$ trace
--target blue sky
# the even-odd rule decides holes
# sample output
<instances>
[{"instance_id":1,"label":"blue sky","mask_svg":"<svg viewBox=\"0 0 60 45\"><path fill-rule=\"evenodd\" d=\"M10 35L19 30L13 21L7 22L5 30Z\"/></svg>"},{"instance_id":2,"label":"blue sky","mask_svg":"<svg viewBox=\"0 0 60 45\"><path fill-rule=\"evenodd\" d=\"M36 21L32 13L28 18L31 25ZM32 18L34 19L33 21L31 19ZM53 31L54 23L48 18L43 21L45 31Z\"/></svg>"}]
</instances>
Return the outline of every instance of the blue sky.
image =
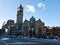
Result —
<instances>
[{"instance_id":1,"label":"blue sky","mask_svg":"<svg viewBox=\"0 0 60 45\"><path fill-rule=\"evenodd\" d=\"M21 0L21 2L23 6L24 10L24 14L23 18L25 19L29 19L28 20L33 16L37 19L39 19L39 17L42 21L43 22L44 22L46 26L60 26L60 0L44 0L46 1L40 0ZM17 11L17 6L18 8L20 4L20 0L0 0L0 29L1 27L2 26L4 21L7 22L7 20L11 19L15 21L16 23Z\"/></svg>"}]
</instances>

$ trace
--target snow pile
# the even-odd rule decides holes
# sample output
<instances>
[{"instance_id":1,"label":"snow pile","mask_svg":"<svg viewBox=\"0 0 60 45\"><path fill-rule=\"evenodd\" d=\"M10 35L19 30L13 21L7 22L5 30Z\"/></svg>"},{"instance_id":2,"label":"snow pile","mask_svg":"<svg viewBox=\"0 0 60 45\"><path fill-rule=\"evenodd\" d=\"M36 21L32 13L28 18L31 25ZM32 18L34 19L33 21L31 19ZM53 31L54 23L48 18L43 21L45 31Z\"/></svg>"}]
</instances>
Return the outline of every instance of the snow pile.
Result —
<instances>
[{"instance_id":1,"label":"snow pile","mask_svg":"<svg viewBox=\"0 0 60 45\"><path fill-rule=\"evenodd\" d=\"M8 40L10 38L3 38L0 40Z\"/></svg>"}]
</instances>

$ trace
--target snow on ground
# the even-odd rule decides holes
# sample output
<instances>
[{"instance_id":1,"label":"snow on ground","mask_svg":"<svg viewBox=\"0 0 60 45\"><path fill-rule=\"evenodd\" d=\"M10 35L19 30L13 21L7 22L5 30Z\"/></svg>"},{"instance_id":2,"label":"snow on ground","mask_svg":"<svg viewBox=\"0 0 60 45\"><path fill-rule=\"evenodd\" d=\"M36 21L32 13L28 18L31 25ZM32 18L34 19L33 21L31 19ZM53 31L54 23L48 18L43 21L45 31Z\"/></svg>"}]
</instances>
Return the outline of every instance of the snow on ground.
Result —
<instances>
[{"instance_id":1,"label":"snow on ground","mask_svg":"<svg viewBox=\"0 0 60 45\"><path fill-rule=\"evenodd\" d=\"M37 42L48 43L59 43L60 45L60 39L45 39L39 38L41 39L35 38L30 38L30 39L25 37L24 39L28 40L27 39L30 41ZM9 40L11 38L3 38L0 40ZM27 42L28 44L33 42ZM17 42L15 43L19 43L21 42ZM21 43L23 43L22 41ZM20 39L21 39L21 38L20 37ZM26 43L26 42L25 41L25 43Z\"/></svg>"},{"instance_id":2,"label":"snow on ground","mask_svg":"<svg viewBox=\"0 0 60 45\"><path fill-rule=\"evenodd\" d=\"M16 42L12 43L7 43L10 44L37 44L39 43L27 42Z\"/></svg>"},{"instance_id":3,"label":"snow on ground","mask_svg":"<svg viewBox=\"0 0 60 45\"><path fill-rule=\"evenodd\" d=\"M47 43L59 43L60 45L60 40L56 39L33 39L35 40L31 39L32 41L36 42Z\"/></svg>"},{"instance_id":4,"label":"snow on ground","mask_svg":"<svg viewBox=\"0 0 60 45\"><path fill-rule=\"evenodd\" d=\"M10 38L3 38L0 40L8 40Z\"/></svg>"}]
</instances>

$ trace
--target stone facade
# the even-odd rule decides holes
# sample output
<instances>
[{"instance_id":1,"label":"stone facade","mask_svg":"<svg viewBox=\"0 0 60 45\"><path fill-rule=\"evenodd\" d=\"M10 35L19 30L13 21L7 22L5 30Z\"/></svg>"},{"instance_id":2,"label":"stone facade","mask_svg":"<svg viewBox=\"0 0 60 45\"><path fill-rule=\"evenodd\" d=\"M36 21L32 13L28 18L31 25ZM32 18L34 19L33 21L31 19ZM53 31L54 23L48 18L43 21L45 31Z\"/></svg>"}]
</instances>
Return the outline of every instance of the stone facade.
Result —
<instances>
[{"instance_id":1,"label":"stone facade","mask_svg":"<svg viewBox=\"0 0 60 45\"><path fill-rule=\"evenodd\" d=\"M17 26L18 30L22 30L23 20L23 8L21 4L17 9Z\"/></svg>"},{"instance_id":2,"label":"stone facade","mask_svg":"<svg viewBox=\"0 0 60 45\"><path fill-rule=\"evenodd\" d=\"M42 36L44 32L43 33L44 29L44 25L42 21L40 19L36 21L34 17L32 16L33 17L29 20L31 21L25 20L23 25L24 29L23 27L24 34L28 36L28 34L31 36L39 35Z\"/></svg>"},{"instance_id":3,"label":"stone facade","mask_svg":"<svg viewBox=\"0 0 60 45\"><path fill-rule=\"evenodd\" d=\"M35 30L36 28L36 34L38 34L43 35L44 31L44 24L40 19L36 21Z\"/></svg>"}]
</instances>

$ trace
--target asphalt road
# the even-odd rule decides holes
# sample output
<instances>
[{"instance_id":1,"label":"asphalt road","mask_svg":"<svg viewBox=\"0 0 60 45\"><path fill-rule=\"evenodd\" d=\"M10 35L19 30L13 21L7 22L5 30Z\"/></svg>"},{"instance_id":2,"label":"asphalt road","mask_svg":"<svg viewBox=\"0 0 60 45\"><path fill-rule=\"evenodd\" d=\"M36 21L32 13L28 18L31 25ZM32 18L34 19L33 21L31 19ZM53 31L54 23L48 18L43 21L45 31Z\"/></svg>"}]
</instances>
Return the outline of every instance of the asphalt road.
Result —
<instances>
[{"instance_id":1,"label":"asphalt road","mask_svg":"<svg viewBox=\"0 0 60 45\"><path fill-rule=\"evenodd\" d=\"M14 38L10 38L12 39L4 40L0 40L0 45L60 45L60 44L52 43L46 43L38 42L34 41L35 39L32 40L30 39L19 38L21 39ZM37 40L39 40L38 38Z\"/></svg>"},{"instance_id":2,"label":"asphalt road","mask_svg":"<svg viewBox=\"0 0 60 45\"><path fill-rule=\"evenodd\" d=\"M0 40L0 45L40 45L40 43L38 43L34 42L29 39L20 38L22 39L20 39L14 38L6 40Z\"/></svg>"}]
</instances>

